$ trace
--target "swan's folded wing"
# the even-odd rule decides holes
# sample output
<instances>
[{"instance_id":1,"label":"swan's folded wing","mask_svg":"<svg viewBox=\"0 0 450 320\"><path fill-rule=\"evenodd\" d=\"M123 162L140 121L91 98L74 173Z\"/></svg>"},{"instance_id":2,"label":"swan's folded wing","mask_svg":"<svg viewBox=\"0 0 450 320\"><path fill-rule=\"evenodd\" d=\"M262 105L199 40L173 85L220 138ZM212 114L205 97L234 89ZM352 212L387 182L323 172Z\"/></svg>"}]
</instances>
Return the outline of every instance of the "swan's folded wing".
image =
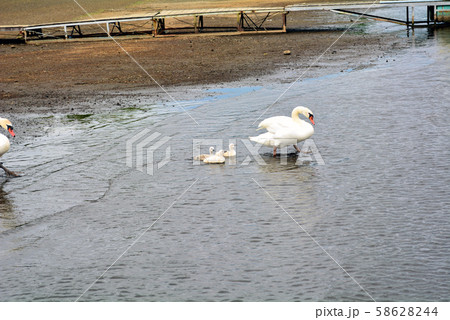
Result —
<instances>
[{"instance_id":1,"label":"swan's folded wing","mask_svg":"<svg viewBox=\"0 0 450 320\"><path fill-rule=\"evenodd\" d=\"M283 140L291 140L293 139L298 141L302 141L310 137L314 133L314 129L311 125L307 126L298 126L298 125L295 127L291 127L281 130L277 131L273 136L274 139Z\"/></svg>"},{"instance_id":2,"label":"swan's folded wing","mask_svg":"<svg viewBox=\"0 0 450 320\"><path fill-rule=\"evenodd\" d=\"M258 129L264 128L269 132L274 134L280 131L288 130L295 123L291 118L284 116L275 116L277 117L272 117L264 120L259 124L259 128Z\"/></svg>"}]
</instances>

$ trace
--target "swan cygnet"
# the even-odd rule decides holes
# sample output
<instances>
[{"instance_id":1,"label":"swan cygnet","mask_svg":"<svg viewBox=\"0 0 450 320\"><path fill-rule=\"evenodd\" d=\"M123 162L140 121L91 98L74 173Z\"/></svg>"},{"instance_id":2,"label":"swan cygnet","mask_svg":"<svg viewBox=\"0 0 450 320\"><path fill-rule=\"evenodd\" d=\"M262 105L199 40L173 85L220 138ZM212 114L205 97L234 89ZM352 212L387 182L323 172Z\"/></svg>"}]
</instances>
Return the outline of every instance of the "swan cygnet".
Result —
<instances>
[{"instance_id":1,"label":"swan cygnet","mask_svg":"<svg viewBox=\"0 0 450 320\"><path fill-rule=\"evenodd\" d=\"M220 164L225 162L224 152L225 151L221 150L214 155L212 155L208 157L203 160L204 163L215 164Z\"/></svg>"},{"instance_id":2,"label":"swan cygnet","mask_svg":"<svg viewBox=\"0 0 450 320\"><path fill-rule=\"evenodd\" d=\"M214 155L214 147L211 146L209 149L209 154L201 154L199 155L194 157L194 160L198 160L202 161L206 158L210 156Z\"/></svg>"},{"instance_id":3,"label":"swan cygnet","mask_svg":"<svg viewBox=\"0 0 450 320\"><path fill-rule=\"evenodd\" d=\"M235 147L233 143L230 143L229 146L229 150L224 152L224 157L234 157L236 156L236 152Z\"/></svg>"}]
</instances>

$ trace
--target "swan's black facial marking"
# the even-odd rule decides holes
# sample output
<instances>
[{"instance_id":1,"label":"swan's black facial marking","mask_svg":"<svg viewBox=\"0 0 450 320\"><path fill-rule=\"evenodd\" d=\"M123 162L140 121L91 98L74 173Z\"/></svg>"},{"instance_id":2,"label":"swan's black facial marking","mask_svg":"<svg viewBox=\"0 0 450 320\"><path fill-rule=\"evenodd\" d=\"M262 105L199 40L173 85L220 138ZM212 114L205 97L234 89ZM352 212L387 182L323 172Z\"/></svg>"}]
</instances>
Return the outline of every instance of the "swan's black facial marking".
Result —
<instances>
[{"instance_id":1,"label":"swan's black facial marking","mask_svg":"<svg viewBox=\"0 0 450 320\"><path fill-rule=\"evenodd\" d=\"M14 137L15 137L15 133L14 133L12 125L7 124L6 127L7 127L7 131Z\"/></svg>"},{"instance_id":2,"label":"swan's black facial marking","mask_svg":"<svg viewBox=\"0 0 450 320\"><path fill-rule=\"evenodd\" d=\"M313 125L315 125L314 118L313 114L311 113L309 113L309 119Z\"/></svg>"}]
</instances>

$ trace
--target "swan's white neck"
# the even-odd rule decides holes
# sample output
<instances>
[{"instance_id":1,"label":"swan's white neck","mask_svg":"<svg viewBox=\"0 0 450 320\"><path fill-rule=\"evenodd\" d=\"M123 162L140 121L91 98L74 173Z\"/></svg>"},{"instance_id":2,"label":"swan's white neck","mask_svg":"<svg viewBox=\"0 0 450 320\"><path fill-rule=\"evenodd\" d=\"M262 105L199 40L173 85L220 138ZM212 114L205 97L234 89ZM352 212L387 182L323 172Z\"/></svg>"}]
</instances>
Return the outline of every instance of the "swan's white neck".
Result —
<instances>
[{"instance_id":1,"label":"swan's white neck","mask_svg":"<svg viewBox=\"0 0 450 320\"><path fill-rule=\"evenodd\" d=\"M296 122L300 124L308 123L298 117L300 116L298 115L302 114L306 117L308 118L308 115L309 109L300 106L293 109L292 114L292 119Z\"/></svg>"}]
</instances>

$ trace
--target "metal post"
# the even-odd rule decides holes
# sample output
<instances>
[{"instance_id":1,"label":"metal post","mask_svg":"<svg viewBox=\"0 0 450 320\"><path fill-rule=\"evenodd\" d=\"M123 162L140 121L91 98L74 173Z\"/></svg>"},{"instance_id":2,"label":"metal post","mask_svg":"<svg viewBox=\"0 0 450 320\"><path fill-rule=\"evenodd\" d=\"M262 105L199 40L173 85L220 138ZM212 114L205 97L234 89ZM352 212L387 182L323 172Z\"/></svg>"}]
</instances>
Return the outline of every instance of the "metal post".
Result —
<instances>
[{"instance_id":1,"label":"metal post","mask_svg":"<svg viewBox=\"0 0 450 320\"><path fill-rule=\"evenodd\" d=\"M434 5L434 25L436 25L437 16L436 5Z\"/></svg>"},{"instance_id":2,"label":"metal post","mask_svg":"<svg viewBox=\"0 0 450 320\"><path fill-rule=\"evenodd\" d=\"M238 14L237 29L239 32L243 31L243 11L240 11Z\"/></svg>"},{"instance_id":3,"label":"metal post","mask_svg":"<svg viewBox=\"0 0 450 320\"><path fill-rule=\"evenodd\" d=\"M282 31L285 32L286 32L287 19L286 18L287 14L288 13L284 12L282 14Z\"/></svg>"},{"instance_id":4,"label":"metal post","mask_svg":"<svg viewBox=\"0 0 450 320\"><path fill-rule=\"evenodd\" d=\"M200 16L195 15L194 18L194 29L195 33L196 33L200 32L203 28L204 27L203 22L203 17L202 15Z\"/></svg>"},{"instance_id":5,"label":"metal post","mask_svg":"<svg viewBox=\"0 0 450 320\"><path fill-rule=\"evenodd\" d=\"M196 33L200 32L198 30L198 16L195 15L194 18L194 32Z\"/></svg>"},{"instance_id":6,"label":"metal post","mask_svg":"<svg viewBox=\"0 0 450 320\"><path fill-rule=\"evenodd\" d=\"M407 5L406 10L406 25L409 26L409 8Z\"/></svg>"},{"instance_id":7,"label":"metal post","mask_svg":"<svg viewBox=\"0 0 450 320\"><path fill-rule=\"evenodd\" d=\"M153 35L154 37L165 32L165 19L163 18L155 18L157 19L153 19Z\"/></svg>"},{"instance_id":8,"label":"metal post","mask_svg":"<svg viewBox=\"0 0 450 320\"><path fill-rule=\"evenodd\" d=\"M107 35L110 36L110 33L109 22L106 23Z\"/></svg>"},{"instance_id":9,"label":"metal post","mask_svg":"<svg viewBox=\"0 0 450 320\"><path fill-rule=\"evenodd\" d=\"M434 8L436 7L432 6L428 6L427 14L427 18L428 24L433 21L434 21Z\"/></svg>"},{"instance_id":10,"label":"metal post","mask_svg":"<svg viewBox=\"0 0 450 320\"><path fill-rule=\"evenodd\" d=\"M414 28L414 8L416 7L412 6L412 10L411 19L412 28Z\"/></svg>"},{"instance_id":11,"label":"metal post","mask_svg":"<svg viewBox=\"0 0 450 320\"><path fill-rule=\"evenodd\" d=\"M65 39L69 38L68 37L67 32L67 27L68 26L64 25L64 29Z\"/></svg>"}]
</instances>

